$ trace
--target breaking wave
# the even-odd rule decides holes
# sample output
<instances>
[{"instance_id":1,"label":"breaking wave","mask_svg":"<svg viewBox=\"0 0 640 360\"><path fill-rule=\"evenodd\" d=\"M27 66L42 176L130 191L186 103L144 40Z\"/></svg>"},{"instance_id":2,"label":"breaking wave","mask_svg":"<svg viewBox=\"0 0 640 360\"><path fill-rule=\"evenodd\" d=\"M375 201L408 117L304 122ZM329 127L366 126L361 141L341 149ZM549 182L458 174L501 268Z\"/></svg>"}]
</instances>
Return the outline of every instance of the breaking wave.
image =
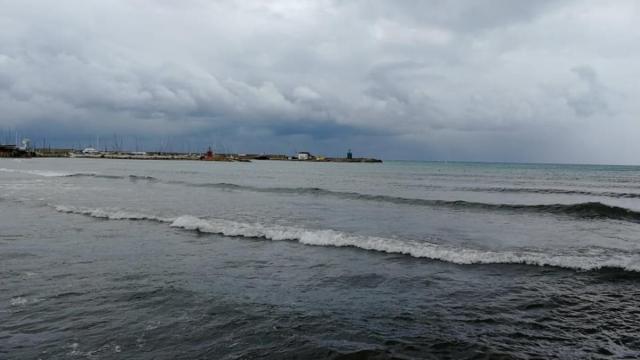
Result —
<instances>
[{"instance_id":1,"label":"breaking wave","mask_svg":"<svg viewBox=\"0 0 640 360\"><path fill-rule=\"evenodd\" d=\"M41 170L26 170L16 169L0 168L0 172L13 173L27 174L40 176L47 177L64 177L74 175L73 173L55 171Z\"/></svg>"},{"instance_id":2,"label":"breaking wave","mask_svg":"<svg viewBox=\"0 0 640 360\"><path fill-rule=\"evenodd\" d=\"M66 177L88 177L106 179L122 179L139 180L156 181L157 179L151 176L131 175L113 175L93 173L75 173L73 174L66 175Z\"/></svg>"},{"instance_id":3,"label":"breaking wave","mask_svg":"<svg viewBox=\"0 0 640 360\"><path fill-rule=\"evenodd\" d=\"M0 172L25 174L41 176L46 177L78 177L76 178L85 177L105 179L122 179L139 180L156 181L157 179L151 176L137 175L132 174L130 175L118 175L102 174L90 172L66 172L43 170L32 170L16 169L0 168Z\"/></svg>"},{"instance_id":4,"label":"breaking wave","mask_svg":"<svg viewBox=\"0 0 640 360\"><path fill-rule=\"evenodd\" d=\"M166 223L171 223L175 218L162 217L141 213L112 208L91 208L60 205L56 205L52 207L59 212L76 214L85 215L97 218L113 220L145 220Z\"/></svg>"},{"instance_id":5,"label":"breaking wave","mask_svg":"<svg viewBox=\"0 0 640 360\"><path fill-rule=\"evenodd\" d=\"M233 237L253 238L277 241L295 241L306 245L336 247L349 247L393 254L401 254L419 258L425 258L464 265L477 264L521 264L539 266L549 266L588 271L606 268L615 268L628 271L640 272L640 256L627 254L608 254L602 250L588 254L574 255L570 254L564 255L551 254L535 251L492 251L445 246L425 241L418 241L351 234L329 229L309 229L287 226L240 222L223 219L205 219L189 215L185 215L174 218L168 218L117 209L93 209L58 205L53 207L61 212L85 215L103 219L116 220L146 220L165 223L174 228Z\"/></svg>"}]
</instances>

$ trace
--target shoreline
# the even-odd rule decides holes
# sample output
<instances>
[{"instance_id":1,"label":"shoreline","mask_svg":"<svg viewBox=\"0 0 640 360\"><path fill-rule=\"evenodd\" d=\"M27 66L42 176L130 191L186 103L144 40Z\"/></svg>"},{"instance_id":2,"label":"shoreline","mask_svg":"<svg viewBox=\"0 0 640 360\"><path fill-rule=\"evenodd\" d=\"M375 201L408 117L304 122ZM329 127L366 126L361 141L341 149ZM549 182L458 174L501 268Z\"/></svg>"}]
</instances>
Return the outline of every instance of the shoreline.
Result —
<instances>
[{"instance_id":1,"label":"shoreline","mask_svg":"<svg viewBox=\"0 0 640 360\"><path fill-rule=\"evenodd\" d=\"M113 153L83 154L71 152L56 152L48 153L34 152L29 156L8 156L4 158L73 158L96 159L138 160L161 160L184 161L223 162L246 162L270 160L279 161L301 162L324 163L330 162L337 163L382 163L382 160L373 158L338 158L326 157L307 159L300 159L283 155L264 155L224 154L220 154L210 158L206 158L200 154L166 153L151 153L143 154Z\"/></svg>"}]
</instances>

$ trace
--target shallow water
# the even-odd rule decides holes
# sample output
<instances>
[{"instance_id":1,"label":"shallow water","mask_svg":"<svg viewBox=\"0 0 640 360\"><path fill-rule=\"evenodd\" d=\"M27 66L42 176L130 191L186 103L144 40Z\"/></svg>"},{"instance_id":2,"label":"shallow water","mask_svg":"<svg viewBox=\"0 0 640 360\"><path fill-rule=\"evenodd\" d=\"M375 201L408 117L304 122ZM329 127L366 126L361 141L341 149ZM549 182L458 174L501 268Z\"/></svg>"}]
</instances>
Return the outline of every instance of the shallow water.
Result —
<instances>
[{"instance_id":1,"label":"shallow water","mask_svg":"<svg viewBox=\"0 0 640 360\"><path fill-rule=\"evenodd\" d=\"M279 162L225 163L67 159L0 160L0 358L302 358L577 358L635 358L640 356L640 231L640 167L389 162L382 164L344 164Z\"/></svg>"}]
</instances>

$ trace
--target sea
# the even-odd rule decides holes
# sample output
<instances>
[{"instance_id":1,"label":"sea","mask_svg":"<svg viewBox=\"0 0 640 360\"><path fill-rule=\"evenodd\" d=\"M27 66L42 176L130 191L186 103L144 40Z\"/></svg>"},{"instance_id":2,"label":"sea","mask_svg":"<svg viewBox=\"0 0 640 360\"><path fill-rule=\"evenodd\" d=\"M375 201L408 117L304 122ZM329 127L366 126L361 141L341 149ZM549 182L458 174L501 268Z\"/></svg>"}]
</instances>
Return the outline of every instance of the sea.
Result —
<instances>
[{"instance_id":1,"label":"sea","mask_svg":"<svg viewBox=\"0 0 640 360\"><path fill-rule=\"evenodd\" d=\"M640 166L618 166L388 161L380 164L277 161L229 162L34 158L30 159L0 159L0 359L568 359L640 359Z\"/></svg>"}]
</instances>

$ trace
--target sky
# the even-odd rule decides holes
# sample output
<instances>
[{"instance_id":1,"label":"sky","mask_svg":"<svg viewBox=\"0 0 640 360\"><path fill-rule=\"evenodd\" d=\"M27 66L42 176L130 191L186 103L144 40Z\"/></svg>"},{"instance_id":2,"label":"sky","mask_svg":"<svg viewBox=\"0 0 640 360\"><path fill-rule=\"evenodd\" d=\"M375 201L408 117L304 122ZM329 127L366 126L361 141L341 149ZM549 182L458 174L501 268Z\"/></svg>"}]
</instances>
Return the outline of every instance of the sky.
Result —
<instances>
[{"instance_id":1,"label":"sky","mask_svg":"<svg viewBox=\"0 0 640 360\"><path fill-rule=\"evenodd\" d=\"M35 144L81 147L95 145L98 136L101 147L145 150L204 151L208 145L219 151L243 153L292 153L303 150L327 156L344 155L350 147L355 155L391 159L640 164L640 1L413 0L397 1L361 0L307 1L99 0L0 0L0 142L12 140L15 133L30 137Z\"/></svg>"}]
</instances>

